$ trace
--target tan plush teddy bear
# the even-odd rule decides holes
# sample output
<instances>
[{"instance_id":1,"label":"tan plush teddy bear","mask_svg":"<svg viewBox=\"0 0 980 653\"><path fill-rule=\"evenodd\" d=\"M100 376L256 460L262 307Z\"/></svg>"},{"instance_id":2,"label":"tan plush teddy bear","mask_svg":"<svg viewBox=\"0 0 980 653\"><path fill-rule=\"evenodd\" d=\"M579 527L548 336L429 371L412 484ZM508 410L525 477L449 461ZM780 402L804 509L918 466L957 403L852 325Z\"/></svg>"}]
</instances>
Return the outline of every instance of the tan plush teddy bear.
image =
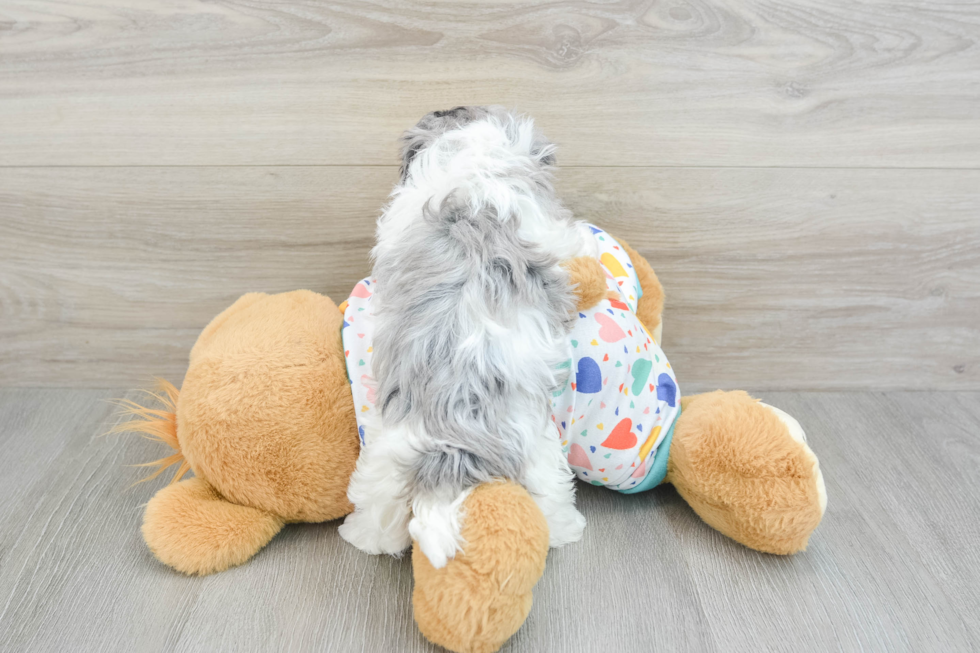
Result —
<instances>
[{"instance_id":1,"label":"tan plush teddy bear","mask_svg":"<svg viewBox=\"0 0 980 653\"><path fill-rule=\"evenodd\" d=\"M118 429L145 432L168 443L177 453L155 462L160 468L180 464L174 483L159 491L146 506L142 535L157 559L186 574L209 574L244 562L259 551L286 523L336 520L352 510L345 493L361 447L342 337L343 314L329 298L306 290L276 295L247 294L215 318L197 338L181 390L164 383L162 411L131 405L135 418ZM791 417L740 392L717 392L680 398L670 438L664 446L662 483L670 483L707 523L746 546L769 553L788 554L802 550L825 510L826 498L817 459L807 446L801 428ZM467 497L462 532L466 547L442 569L434 569L416 547L413 553L415 619L426 638L457 652L495 651L522 625L530 610L532 589L544 570L548 547L547 523L529 494L517 484L502 481L482 485ZM663 291L648 262L620 240L640 286L633 311L652 341L659 343ZM610 262L583 259L568 265L583 311L609 300ZM596 467L585 457L570 462L582 479ZM638 435L627 426L625 433L603 440L613 451L620 441ZM195 477L176 482L190 469Z\"/></svg>"}]
</instances>

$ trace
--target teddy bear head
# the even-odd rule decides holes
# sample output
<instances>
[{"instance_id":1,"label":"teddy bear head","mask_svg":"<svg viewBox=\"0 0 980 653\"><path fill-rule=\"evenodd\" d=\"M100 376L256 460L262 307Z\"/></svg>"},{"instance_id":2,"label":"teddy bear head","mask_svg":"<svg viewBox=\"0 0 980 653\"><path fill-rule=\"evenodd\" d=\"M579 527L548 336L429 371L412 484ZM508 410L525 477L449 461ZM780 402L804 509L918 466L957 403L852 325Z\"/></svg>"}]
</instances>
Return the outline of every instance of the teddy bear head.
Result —
<instances>
[{"instance_id":1,"label":"teddy bear head","mask_svg":"<svg viewBox=\"0 0 980 653\"><path fill-rule=\"evenodd\" d=\"M219 315L201 333L190 354L190 361L176 404L176 434L180 450L195 475L211 484L227 501L278 515L286 522L317 522L339 518L352 510L345 493L358 456L359 442L341 340L342 314L329 298L306 290L278 294L248 293Z\"/></svg>"}]
</instances>

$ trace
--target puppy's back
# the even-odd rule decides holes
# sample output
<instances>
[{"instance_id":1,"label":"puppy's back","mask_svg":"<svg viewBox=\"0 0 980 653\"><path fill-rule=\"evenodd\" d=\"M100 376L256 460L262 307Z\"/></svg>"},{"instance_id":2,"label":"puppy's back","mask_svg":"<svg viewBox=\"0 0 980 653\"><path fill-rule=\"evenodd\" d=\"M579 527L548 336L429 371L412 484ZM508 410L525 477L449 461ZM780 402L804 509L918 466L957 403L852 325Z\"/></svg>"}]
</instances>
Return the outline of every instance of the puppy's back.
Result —
<instances>
[{"instance_id":1,"label":"puppy's back","mask_svg":"<svg viewBox=\"0 0 980 653\"><path fill-rule=\"evenodd\" d=\"M530 443L546 428L550 391L563 380L560 366L566 359L566 332L573 301L556 256L520 238L520 216L500 216L492 204L474 209L472 199L453 191L437 206L425 206L417 223L401 232L398 245L378 256L375 267L377 327L373 351L383 428L404 425L418 454L411 462L418 489L450 488L457 491L497 476L522 481Z\"/></svg>"}]
</instances>

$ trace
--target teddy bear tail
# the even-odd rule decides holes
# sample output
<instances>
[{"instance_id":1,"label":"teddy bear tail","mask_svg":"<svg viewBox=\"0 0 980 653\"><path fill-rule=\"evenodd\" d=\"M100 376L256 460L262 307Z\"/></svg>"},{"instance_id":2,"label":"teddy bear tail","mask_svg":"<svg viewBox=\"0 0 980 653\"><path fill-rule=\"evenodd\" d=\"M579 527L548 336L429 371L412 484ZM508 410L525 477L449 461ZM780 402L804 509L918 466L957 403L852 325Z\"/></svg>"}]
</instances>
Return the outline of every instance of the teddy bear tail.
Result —
<instances>
[{"instance_id":1,"label":"teddy bear tail","mask_svg":"<svg viewBox=\"0 0 980 653\"><path fill-rule=\"evenodd\" d=\"M163 379L157 379L156 392L145 391L163 407L159 409L152 409L127 399L120 399L115 402L120 406L122 415L132 418L115 426L108 433L138 433L147 438L165 443L174 450L174 454L152 461L135 466L141 467L156 467L155 472L137 482L143 482L155 478L174 465L178 465L177 471L169 483L174 484L191 469L181 450L177 434L177 424L176 407L179 391L174 385Z\"/></svg>"}]
</instances>

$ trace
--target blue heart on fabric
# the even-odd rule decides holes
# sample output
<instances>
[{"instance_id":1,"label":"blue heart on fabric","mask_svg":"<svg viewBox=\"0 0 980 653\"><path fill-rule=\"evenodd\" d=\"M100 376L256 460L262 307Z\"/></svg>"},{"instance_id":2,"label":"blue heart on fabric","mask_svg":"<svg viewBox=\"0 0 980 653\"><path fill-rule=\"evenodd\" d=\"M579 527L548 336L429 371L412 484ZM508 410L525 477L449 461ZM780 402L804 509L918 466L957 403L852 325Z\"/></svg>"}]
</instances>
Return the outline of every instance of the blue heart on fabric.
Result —
<instances>
[{"instance_id":1,"label":"blue heart on fabric","mask_svg":"<svg viewBox=\"0 0 980 653\"><path fill-rule=\"evenodd\" d=\"M672 378L667 373L662 373L658 376L657 383L657 395L659 400L665 402L671 407L675 406L677 391L676 386Z\"/></svg>"},{"instance_id":2,"label":"blue heart on fabric","mask_svg":"<svg viewBox=\"0 0 980 653\"><path fill-rule=\"evenodd\" d=\"M592 394L600 392L602 388L602 377L600 369L596 361L590 357L586 357L579 358L576 375L576 391L585 394Z\"/></svg>"}]
</instances>

